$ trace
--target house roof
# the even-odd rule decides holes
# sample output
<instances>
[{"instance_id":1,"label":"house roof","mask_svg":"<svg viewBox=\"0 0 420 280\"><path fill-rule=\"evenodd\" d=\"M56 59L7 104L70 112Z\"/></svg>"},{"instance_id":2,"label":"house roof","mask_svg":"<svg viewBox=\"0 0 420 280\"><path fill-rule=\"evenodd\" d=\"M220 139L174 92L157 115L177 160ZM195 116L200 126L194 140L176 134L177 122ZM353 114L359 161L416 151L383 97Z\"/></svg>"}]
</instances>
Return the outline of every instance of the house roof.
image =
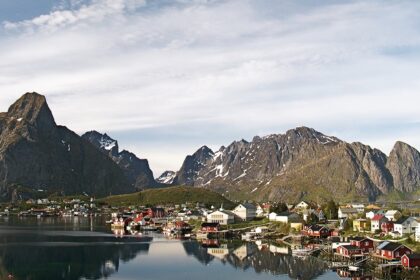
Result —
<instances>
[{"instance_id":1,"label":"house roof","mask_svg":"<svg viewBox=\"0 0 420 280\"><path fill-rule=\"evenodd\" d=\"M245 208L248 209L256 209L256 206L250 203L242 203L237 206L237 207L241 205Z\"/></svg>"},{"instance_id":2,"label":"house roof","mask_svg":"<svg viewBox=\"0 0 420 280\"><path fill-rule=\"evenodd\" d=\"M354 237L351 237L350 240L361 241L366 240L364 239L368 239L365 237L358 236Z\"/></svg>"},{"instance_id":3,"label":"house roof","mask_svg":"<svg viewBox=\"0 0 420 280\"><path fill-rule=\"evenodd\" d=\"M396 220L394 224L401 224L405 222L410 219L411 219L411 220L415 218L411 217L405 217L407 216L399 218L397 221Z\"/></svg>"},{"instance_id":4,"label":"house roof","mask_svg":"<svg viewBox=\"0 0 420 280\"><path fill-rule=\"evenodd\" d=\"M399 211L397 210L389 210L384 214L389 215L393 215L397 213L399 213Z\"/></svg>"},{"instance_id":5,"label":"house roof","mask_svg":"<svg viewBox=\"0 0 420 280\"><path fill-rule=\"evenodd\" d=\"M392 251L394 251L403 245L398 243L386 241L382 243L377 247L377 248L381 250Z\"/></svg>"},{"instance_id":6,"label":"house roof","mask_svg":"<svg viewBox=\"0 0 420 280\"><path fill-rule=\"evenodd\" d=\"M348 250L359 250L359 248L355 246L351 245L342 245L340 246Z\"/></svg>"},{"instance_id":7,"label":"house roof","mask_svg":"<svg viewBox=\"0 0 420 280\"><path fill-rule=\"evenodd\" d=\"M378 221L384 218L385 216L384 215L376 214L375 214L373 218L370 220L374 221Z\"/></svg>"},{"instance_id":8,"label":"house roof","mask_svg":"<svg viewBox=\"0 0 420 280\"><path fill-rule=\"evenodd\" d=\"M407 255L406 253L406 257L407 256L409 260L420 260L420 254L414 253L410 254Z\"/></svg>"}]
</instances>

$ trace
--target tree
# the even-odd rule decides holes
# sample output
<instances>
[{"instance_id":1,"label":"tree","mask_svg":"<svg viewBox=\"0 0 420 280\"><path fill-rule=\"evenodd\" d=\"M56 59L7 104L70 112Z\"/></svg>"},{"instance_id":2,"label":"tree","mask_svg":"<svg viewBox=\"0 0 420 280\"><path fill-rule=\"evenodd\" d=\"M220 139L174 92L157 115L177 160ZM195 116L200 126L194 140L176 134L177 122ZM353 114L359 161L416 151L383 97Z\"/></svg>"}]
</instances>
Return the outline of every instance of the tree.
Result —
<instances>
[{"instance_id":1,"label":"tree","mask_svg":"<svg viewBox=\"0 0 420 280\"><path fill-rule=\"evenodd\" d=\"M338 217L338 204L336 204L333 200L329 200L325 205L323 205L322 209L324 213L328 220L329 219L337 219Z\"/></svg>"},{"instance_id":2,"label":"tree","mask_svg":"<svg viewBox=\"0 0 420 280\"><path fill-rule=\"evenodd\" d=\"M288 208L286 204L284 203L278 203L276 204L271 206L270 208L270 212L274 212L278 214L282 212L284 212L288 210Z\"/></svg>"}]
</instances>

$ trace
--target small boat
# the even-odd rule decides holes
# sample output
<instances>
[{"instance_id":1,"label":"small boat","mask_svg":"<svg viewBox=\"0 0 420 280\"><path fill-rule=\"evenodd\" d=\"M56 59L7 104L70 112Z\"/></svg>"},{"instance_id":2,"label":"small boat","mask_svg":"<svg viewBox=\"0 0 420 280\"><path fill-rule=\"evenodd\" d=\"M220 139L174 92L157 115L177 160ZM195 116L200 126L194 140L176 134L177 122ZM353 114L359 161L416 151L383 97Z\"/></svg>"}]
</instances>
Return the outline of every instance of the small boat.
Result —
<instances>
[{"instance_id":1,"label":"small boat","mask_svg":"<svg viewBox=\"0 0 420 280\"><path fill-rule=\"evenodd\" d=\"M360 267L351 265L349 266L348 267L349 271L359 271Z\"/></svg>"}]
</instances>

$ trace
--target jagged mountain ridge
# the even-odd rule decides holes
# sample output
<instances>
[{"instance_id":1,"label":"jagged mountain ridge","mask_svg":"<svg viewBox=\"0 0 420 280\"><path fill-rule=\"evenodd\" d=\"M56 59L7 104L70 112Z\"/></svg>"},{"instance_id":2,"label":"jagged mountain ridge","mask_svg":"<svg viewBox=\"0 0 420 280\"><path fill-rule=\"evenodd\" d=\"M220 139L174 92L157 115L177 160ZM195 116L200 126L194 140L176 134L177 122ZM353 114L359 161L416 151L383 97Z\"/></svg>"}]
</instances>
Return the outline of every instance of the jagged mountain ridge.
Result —
<instances>
[{"instance_id":1,"label":"jagged mountain ridge","mask_svg":"<svg viewBox=\"0 0 420 280\"><path fill-rule=\"evenodd\" d=\"M0 114L0 195L2 200L7 200L17 195L17 190L21 188L30 189L41 189L68 195L86 193L90 195L103 196L111 194L125 193L133 191L120 168L115 163L85 140L67 128L56 124L53 116L44 96L34 93L26 93L11 106L7 112Z\"/></svg>"},{"instance_id":2,"label":"jagged mountain ridge","mask_svg":"<svg viewBox=\"0 0 420 280\"><path fill-rule=\"evenodd\" d=\"M152 170L151 170L147 159L140 159L134 154L126 150L120 152L118 142L106 134L102 134L96 131L89 131L82 135L82 137L91 143L101 151L112 159L123 170L131 185L137 190L138 190L150 187L157 187L161 185L155 181Z\"/></svg>"},{"instance_id":3,"label":"jagged mountain ridge","mask_svg":"<svg viewBox=\"0 0 420 280\"><path fill-rule=\"evenodd\" d=\"M311 128L300 127L288 131L284 134L275 134L264 137L255 136L250 143L244 140L232 142L227 148L223 146L215 153L205 145L192 155L187 157L178 173L176 180L178 184L209 188L235 197L246 198L280 200L297 200L303 198L321 199L338 198L366 198L374 201L379 195L388 193L394 190L403 191L413 191L420 188L420 154L413 148L401 142L397 143L389 157L379 150L358 142L348 143L337 138L325 135Z\"/></svg>"}]
</instances>

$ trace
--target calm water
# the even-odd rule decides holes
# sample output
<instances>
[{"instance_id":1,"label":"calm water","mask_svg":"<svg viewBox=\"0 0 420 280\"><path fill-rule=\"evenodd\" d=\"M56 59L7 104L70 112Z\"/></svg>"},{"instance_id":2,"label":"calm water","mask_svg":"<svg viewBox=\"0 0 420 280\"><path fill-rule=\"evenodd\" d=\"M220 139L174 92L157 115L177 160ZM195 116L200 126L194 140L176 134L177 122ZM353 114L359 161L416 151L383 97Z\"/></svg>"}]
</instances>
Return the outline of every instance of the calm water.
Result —
<instances>
[{"instance_id":1,"label":"calm water","mask_svg":"<svg viewBox=\"0 0 420 280\"><path fill-rule=\"evenodd\" d=\"M225 244L218 248L214 248L192 241L169 240L158 234L138 236L118 237L111 232L101 219L79 218L46 218L42 219L30 218L0 218L0 279L8 279L8 275L13 275L13 279L43 280L50 279L110 279L114 280L143 279L172 279L176 280L195 279L230 279L234 280L265 279L339 279L335 272L327 270L324 263L314 258L302 260L280 253L288 249L250 243L244 244L237 242Z\"/></svg>"}]
</instances>

